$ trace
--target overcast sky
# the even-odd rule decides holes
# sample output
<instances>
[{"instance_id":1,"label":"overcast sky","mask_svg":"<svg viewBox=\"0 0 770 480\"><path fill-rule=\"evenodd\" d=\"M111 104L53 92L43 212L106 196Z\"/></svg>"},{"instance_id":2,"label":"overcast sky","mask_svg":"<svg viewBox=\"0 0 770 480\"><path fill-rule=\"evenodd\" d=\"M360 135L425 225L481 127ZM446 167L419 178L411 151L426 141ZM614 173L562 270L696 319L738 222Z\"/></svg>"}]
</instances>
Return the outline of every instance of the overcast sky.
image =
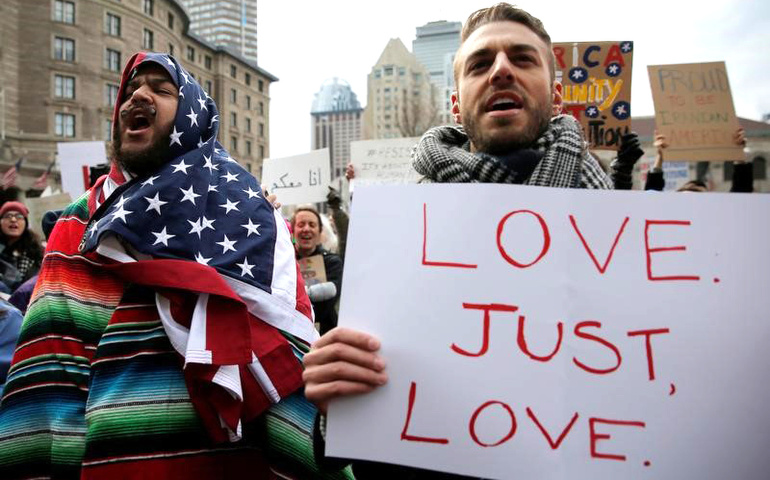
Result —
<instances>
[{"instance_id":1,"label":"overcast sky","mask_svg":"<svg viewBox=\"0 0 770 480\"><path fill-rule=\"evenodd\" d=\"M431 21L442 20L463 22L472 11L492 5L496 0L404 0L366 1L359 0L293 1L263 0L258 3L259 65L280 79L271 85L270 134L270 157L277 158L304 153L310 150L310 110L314 95L326 78L339 77L349 83L362 105L366 105L367 76L390 38L399 37L411 52L416 27ZM595 2L553 0L521 2L517 4L542 20L554 42L634 40L634 61L632 85L632 111L634 116L653 115L653 107L646 66L660 64L726 61L737 115L759 121L763 113L770 113L770 2L764 0L705 2L670 0Z\"/></svg>"}]
</instances>

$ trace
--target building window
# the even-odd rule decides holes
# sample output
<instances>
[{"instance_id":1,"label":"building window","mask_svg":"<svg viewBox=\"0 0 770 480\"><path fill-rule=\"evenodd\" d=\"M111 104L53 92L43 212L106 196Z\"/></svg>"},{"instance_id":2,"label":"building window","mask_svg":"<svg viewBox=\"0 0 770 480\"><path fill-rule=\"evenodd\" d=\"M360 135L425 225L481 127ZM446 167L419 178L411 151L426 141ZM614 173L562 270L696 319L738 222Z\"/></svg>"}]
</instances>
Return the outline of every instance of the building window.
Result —
<instances>
[{"instance_id":1,"label":"building window","mask_svg":"<svg viewBox=\"0 0 770 480\"><path fill-rule=\"evenodd\" d=\"M392 76L394 71L394 70L393 66L387 66L383 68L384 74L386 76Z\"/></svg>"},{"instance_id":2,"label":"building window","mask_svg":"<svg viewBox=\"0 0 770 480\"><path fill-rule=\"evenodd\" d=\"M404 67L399 67L398 70L399 76L405 76L406 74L406 68Z\"/></svg>"},{"instance_id":3,"label":"building window","mask_svg":"<svg viewBox=\"0 0 770 480\"><path fill-rule=\"evenodd\" d=\"M381 71L380 69L376 69L374 73L375 78L377 79L381 78Z\"/></svg>"},{"instance_id":4,"label":"building window","mask_svg":"<svg viewBox=\"0 0 770 480\"><path fill-rule=\"evenodd\" d=\"M54 52L54 57L56 60L60 60L68 62L75 62L75 41L72 39L60 37L55 37Z\"/></svg>"},{"instance_id":5,"label":"building window","mask_svg":"<svg viewBox=\"0 0 770 480\"><path fill-rule=\"evenodd\" d=\"M105 58L105 68L111 71L116 72L120 72L121 64L121 52L113 49L107 48Z\"/></svg>"},{"instance_id":6,"label":"building window","mask_svg":"<svg viewBox=\"0 0 770 480\"><path fill-rule=\"evenodd\" d=\"M246 126L246 130L247 132L251 132L251 118L247 117L245 118Z\"/></svg>"},{"instance_id":7,"label":"building window","mask_svg":"<svg viewBox=\"0 0 770 480\"><path fill-rule=\"evenodd\" d=\"M205 85L206 83L206 93L210 94L212 90L212 83L210 80L206 80Z\"/></svg>"},{"instance_id":8,"label":"building window","mask_svg":"<svg viewBox=\"0 0 770 480\"><path fill-rule=\"evenodd\" d=\"M121 17L111 13L107 13L105 17L105 21L104 30L106 34L113 36L121 36Z\"/></svg>"},{"instance_id":9,"label":"building window","mask_svg":"<svg viewBox=\"0 0 770 480\"><path fill-rule=\"evenodd\" d=\"M70 76L58 75L58 73L55 77L55 97L65 99L75 99L75 78Z\"/></svg>"},{"instance_id":10,"label":"building window","mask_svg":"<svg viewBox=\"0 0 770 480\"><path fill-rule=\"evenodd\" d=\"M237 115L235 112L231 112L230 117L231 128L232 127L237 127Z\"/></svg>"},{"instance_id":11,"label":"building window","mask_svg":"<svg viewBox=\"0 0 770 480\"><path fill-rule=\"evenodd\" d=\"M55 135L59 137L74 138L75 136L75 116L71 114L59 113L57 112L55 115Z\"/></svg>"},{"instance_id":12,"label":"building window","mask_svg":"<svg viewBox=\"0 0 770 480\"><path fill-rule=\"evenodd\" d=\"M250 86L251 82L251 76L249 73L245 73L245 84L248 86Z\"/></svg>"},{"instance_id":13,"label":"building window","mask_svg":"<svg viewBox=\"0 0 770 480\"><path fill-rule=\"evenodd\" d=\"M195 60L195 49L191 46L187 46L187 60L191 62L194 62Z\"/></svg>"},{"instance_id":14,"label":"building window","mask_svg":"<svg viewBox=\"0 0 770 480\"><path fill-rule=\"evenodd\" d=\"M231 141L230 150L233 152L237 152L237 137L235 136L231 136Z\"/></svg>"},{"instance_id":15,"label":"building window","mask_svg":"<svg viewBox=\"0 0 770 480\"><path fill-rule=\"evenodd\" d=\"M167 23L169 29L173 30L175 21L175 19L174 15L170 12L168 12Z\"/></svg>"},{"instance_id":16,"label":"building window","mask_svg":"<svg viewBox=\"0 0 770 480\"><path fill-rule=\"evenodd\" d=\"M74 2L70 1L60 0L56 0L54 4L54 21L70 24L75 24L75 6Z\"/></svg>"},{"instance_id":17,"label":"building window","mask_svg":"<svg viewBox=\"0 0 770 480\"><path fill-rule=\"evenodd\" d=\"M207 70L211 70L212 66L212 59L210 56L206 55L204 58L204 65Z\"/></svg>"},{"instance_id":18,"label":"building window","mask_svg":"<svg viewBox=\"0 0 770 480\"><path fill-rule=\"evenodd\" d=\"M154 12L154 0L143 0L143 10L145 14L152 16Z\"/></svg>"},{"instance_id":19,"label":"building window","mask_svg":"<svg viewBox=\"0 0 770 480\"><path fill-rule=\"evenodd\" d=\"M145 28L143 32L143 48L146 50L154 50L154 33L150 30Z\"/></svg>"},{"instance_id":20,"label":"building window","mask_svg":"<svg viewBox=\"0 0 770 480\"><path fill-rule=\"evenodd\" d=\"M112 120L110 119L105 119L104 124L104 133L103 131L105 141L111 141L112 137Z\"/></svg>"},{"instance_id":21,"label":"building window","mask_svg":"<svg viewBox=\"0 0 770 480\"><path fill-rule=\"evenodd\" d=\"M230 102L233 104L237 104L237 93L236 89L231 89L230 96Z\"/></svg>"},{"instance_id":22,"label":"building window","mask_svg":"<svg viewBox=\"0 0 770 480\"><path fill-rule=\"evenodd\" d=\"M264 125L263 123L259 123L258 128L258 134L260 137L264 137Z\"/></svg>"},{"instance_id":23,"label":"building window","mask_svg":"<svg viewBox=\"0 0 770 480\"><path fill-rule=\"evenodd\" d=\"M174 45L171 43L169 43L168 46L168 53L172 56L174 56Z\"/></svg>"},{"instance_id":24,"label":"building window","mask_svg":"<svg viewBox=\"0 0 770 480\"><path fill-rule=\"evenodd\" d=\"M258 105L258 111L259 115L264 116L264 103L260 101Z\"/></svg>"},{"instance_id":25,"label":"building window","mask_svg":"<svg viewBox=\"0 0 770 480\"><path fill-rule=\"evenodd\" d=\"M260 160L264 159L265 155L265 151L264 146L260 145L259 148L259 158Z\"/></svg>"},{"instance_id":26,"label":"building window","mask_svg":"<svg viewBox=\"0 0 770 480\"><path fill-rule=\"evenodd\" d=\"M251 98L248 94L246 97L246 108L250 110L251 108Z\"/></svg>"},{"instance_id":27,"label":"building window","mask_svg":"<svg viewBox=\"0 0 770 480\"><path fill-rule=\"evenodd\" d=\"M264 84L263 80L258 80L258 90L259 92L263 92L264 88Z\"/></svg>"},{"instance_id":28,"label":"building window","mask_svg":"<svg viewBox=\"0 0 770 480\"><path fill-rule=\"evenodd\" d=\"M247 140L245 143L246 147L246 153L249 158L252 154L252 142Z\"/></svg>"},{"instance_id":29,"label":"building window","mask_svg":"<svg viewBox=\"0 0 770 480\"><path fill-rule=\"evenodd\" d=\"M113 84L105 84L105 104L110 107L114 106L117 99L118 91L120 86Z\"/></svg>"},{"instance_id":30,"label":"building window","mask_svg":"<svg viewBox=\"0 0 770 480\"><path fill-rule=\"evenodd\" d=\"M230 68L230 75L232 78L236 78L237 76L237 69L235 65L231 65Z\"/></svg>"}]
</instances>

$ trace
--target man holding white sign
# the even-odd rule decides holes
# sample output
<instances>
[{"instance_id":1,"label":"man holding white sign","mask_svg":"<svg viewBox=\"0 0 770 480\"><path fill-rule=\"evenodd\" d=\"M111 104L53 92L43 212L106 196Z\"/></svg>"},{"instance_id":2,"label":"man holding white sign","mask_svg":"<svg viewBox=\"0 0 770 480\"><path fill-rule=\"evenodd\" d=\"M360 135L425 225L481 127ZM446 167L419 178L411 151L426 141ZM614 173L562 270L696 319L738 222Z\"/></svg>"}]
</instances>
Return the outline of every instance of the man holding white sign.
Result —
<instances>
[{"instance_id":1,"label":"man holding white sign","mask_svg":"<svg viewBox=\"0 0 770 480\"><path fill-rule=\"evenodd\" d=\"M520 9L503 3L473 13L463 27L462 42L454 63L457 91L452 96L454 119L463 127L438 127L427 132L418 144L414 156L414 168L429 181L447 183L501 183L572 188L611 189L611 181L588 152L578 123L570 115L559 115L562 108L562 89L554 74L555 69L550 37L539 20ZM369 392L386 383L385 360L377 354L381 343L375 338L362 332L339 328L323 336L304 359L306 395L324 414L331 399ZM370 478L369 472L358 469L358 478ZM376 475L386 477L385 467L379 466Z\"/></svg>"}]
</instances>

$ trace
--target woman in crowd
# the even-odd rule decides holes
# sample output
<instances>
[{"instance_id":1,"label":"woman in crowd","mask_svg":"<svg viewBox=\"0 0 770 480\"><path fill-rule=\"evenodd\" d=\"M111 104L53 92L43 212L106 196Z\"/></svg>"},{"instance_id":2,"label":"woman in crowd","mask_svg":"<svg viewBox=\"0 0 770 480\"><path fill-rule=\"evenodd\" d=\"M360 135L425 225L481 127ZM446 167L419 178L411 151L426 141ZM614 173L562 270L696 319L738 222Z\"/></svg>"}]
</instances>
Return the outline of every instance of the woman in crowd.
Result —
<instances>
[{"instance_id":1,"label":"woman in crowd","mask_svg":"<svg viewBox=\"0 0 770 480\"><path fill-rule=\"evenodd\" d=\"M37 273L42 262L43 250L39 240L35 234L29 229L28 220L29 211L23 203L16 201L11 201L3 204L0 208L0 259L15 268L19 272L15 279L6 274L4 279L8 288L12 291L19 285Z\"/></svg>"}]
</instances>

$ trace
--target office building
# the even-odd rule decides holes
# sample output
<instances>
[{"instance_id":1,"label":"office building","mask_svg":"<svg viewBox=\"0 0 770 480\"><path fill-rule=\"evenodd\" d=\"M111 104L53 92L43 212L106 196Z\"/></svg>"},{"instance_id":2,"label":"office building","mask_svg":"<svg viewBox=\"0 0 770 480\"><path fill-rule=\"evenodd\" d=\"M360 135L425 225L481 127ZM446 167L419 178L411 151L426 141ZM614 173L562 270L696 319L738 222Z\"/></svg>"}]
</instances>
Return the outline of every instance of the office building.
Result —
<instances>
[{"instance_id":1,"label":"office building","mask_svg":"<svg viewBox=\"0 0 770 480\"><path fill-rule=\"evenodd\" d=\"M181 0L190 18L190 29L205 40L218 46L229 47L235 49L246 59L257 62L257 0Z\"/></svg>"},{"instance_id":2,"label":"office building","mask_svg":"<svg viewBox=\"0 0 770 480\"><path fill-rule=\"evenodd\" d=\"M362 140L363 110L355 94L348 83L338 78L334 78L324 82L319 91L315 94L311 110L311 129L312 149L330 148L331 173L332 181L344 174L345 169L350 160L350 142Z\"/></svg>"},{"instance_id":3,"label":"office building","mask_svg":"<svg viewBox=\"0 0 770 480\"><path fill-rule=\"evenodd\" d=\"M419 62L425 66L429 73L431 82L436 88L435 92L437 96L436 102L439 107L439 115L441 123L452 123L450 95L454 90L454 82L453 67L454 57L460 45L460 37L462 26L461 22L448 22L442 20L428 23L416 28L416 37L412 44L413 53Z\"/></svg>"}]
</instances>

